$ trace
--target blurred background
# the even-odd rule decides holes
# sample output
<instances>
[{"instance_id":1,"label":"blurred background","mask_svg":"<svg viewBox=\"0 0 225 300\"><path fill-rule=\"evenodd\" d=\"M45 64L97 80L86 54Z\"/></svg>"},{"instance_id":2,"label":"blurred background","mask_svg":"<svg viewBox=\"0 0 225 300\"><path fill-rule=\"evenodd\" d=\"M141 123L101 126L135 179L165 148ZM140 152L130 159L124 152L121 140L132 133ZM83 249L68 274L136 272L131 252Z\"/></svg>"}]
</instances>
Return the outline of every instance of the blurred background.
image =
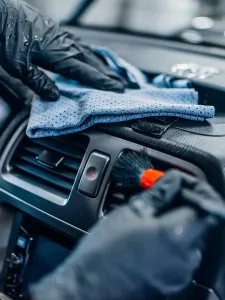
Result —
<instances>
[{"instance_id":1,"label":"blurred background","mask_svg":"<svg viewBox=\"0 0 225 300\"><path fill-rule=\"evenodd\" d=\"M29 3L37 7L44 13L52 17L52 18L65 24L76 25L78 24L83 26L108 28L120 31L128 31L143 34L157 35L179 39L191 43L210 42L225 46L225 0L97 0L93 1L89 0L25 0Z\"/></svg>"}]
</instances>

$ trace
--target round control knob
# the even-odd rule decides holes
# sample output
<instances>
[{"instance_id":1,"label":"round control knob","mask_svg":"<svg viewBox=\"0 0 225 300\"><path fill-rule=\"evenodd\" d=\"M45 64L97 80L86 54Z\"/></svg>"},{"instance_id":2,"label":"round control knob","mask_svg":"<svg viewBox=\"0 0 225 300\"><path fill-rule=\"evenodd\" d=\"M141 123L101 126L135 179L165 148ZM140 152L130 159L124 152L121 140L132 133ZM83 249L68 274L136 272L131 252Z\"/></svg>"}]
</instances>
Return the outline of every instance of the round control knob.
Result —
<instances>
[{"instance_id":1,"label":"round control knob","mask_svg":"<svg viewBox=\"0 0 225 300\"><path fill-rule=\"evenodd\" d=\"M10 264L10 266L9 264L10 268L17 268L22 266L24 261L24 259L22 255L20 254L11 253L9 260L8 260Z\"/></svg>"}]
</instances>

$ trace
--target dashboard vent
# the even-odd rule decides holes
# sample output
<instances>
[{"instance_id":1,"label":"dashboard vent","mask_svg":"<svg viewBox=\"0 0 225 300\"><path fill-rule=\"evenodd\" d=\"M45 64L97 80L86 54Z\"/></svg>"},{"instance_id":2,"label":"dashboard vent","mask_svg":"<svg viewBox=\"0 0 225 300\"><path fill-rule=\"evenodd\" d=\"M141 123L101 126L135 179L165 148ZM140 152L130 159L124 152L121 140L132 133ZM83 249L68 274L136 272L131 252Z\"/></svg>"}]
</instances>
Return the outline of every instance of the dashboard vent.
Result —
<instances>
[{"instance_id":1,"label":"dashboard vent","mask_svg":"<svg viewBox=\"0 0 225 300\"><path fill-rule=\"evenodd\" d=\"M128 200L126 193L118 191L113 191L112 188L110 188L102 210L103 214L105 215L107 214L121 205L125 204Z\"/></svg>"},{"instance_id":2,"label":"dashboard vent","mask_svg":"<svg viewBox=\"0 0 225 300\"><path fill-rule=\"evenodd\" d=\"M30 139L26 137L20 142L19 146L15 151L10 162L10 173L20 179L33 185L56 195L62 198L67 198L70 193L81 163L88 145L88 137L81 135L72 135L58 138L36 139ZM48 153L49 158L54 157L60 157L60 163L54 168L47 164L41 162L38 158L44 153Z\"/></svg>"},{"instance_id":3,"label":"dashboard vent","mask_svg":"<svg viewBox=\"0 0 225 300\"><path fill-rule=\"evenodd\" d=\"M126 190L122 190L112 185L109 188L105 201L103 205L102 211L103 215L105 215L124 204L125 204L129 201L130 197L140 191L139 189L131 190L132 189Z\"/></svg>"}]
</instances>

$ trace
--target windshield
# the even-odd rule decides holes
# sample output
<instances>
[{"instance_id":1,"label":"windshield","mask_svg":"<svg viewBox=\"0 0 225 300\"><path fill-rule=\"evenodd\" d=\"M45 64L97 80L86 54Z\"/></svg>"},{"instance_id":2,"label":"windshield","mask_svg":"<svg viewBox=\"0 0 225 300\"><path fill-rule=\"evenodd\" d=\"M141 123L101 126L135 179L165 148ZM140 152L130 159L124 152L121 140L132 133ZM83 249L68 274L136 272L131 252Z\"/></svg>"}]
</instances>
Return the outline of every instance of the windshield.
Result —
<instances>
[{"instance_id":1,"label":"windshield","mask_svg":"<svg viewBox=\"0 0 225 300\"><path fill-rule=\"evenodd\" d=\"M178 36L191 42L200 42L202 38L189 30L204 30L203 36L208 31L214 34L221 35L222 41L213 39L213 43L223 43L225 26L224 18L225 14L225 0L96 0L94 1L88 0L26 0L36 6L49 15L58 21L69 24L77 24L78 20L76 12L84 4L90 4L79 16L79 24L84 26L97 27L120 31L126 31L144 34L150 34L168 37ZM211 42L212 39L207 37Z\"/></svg>"},{"instance_id":2,"label":"windshield","mask_svg":"<svg viewBox=\"0 0 225 300\"><path fill-rule=\"evenodd\" d=\"M86 25L111 27L144 33L151 33L163 35L169 35L174 33L182 28L187 27L190 23L191 19L198 14L198 8L199 4L198 1L188 0L113 0L97 0L81 18L81 23Z\"/></svg>"}]
</instances>

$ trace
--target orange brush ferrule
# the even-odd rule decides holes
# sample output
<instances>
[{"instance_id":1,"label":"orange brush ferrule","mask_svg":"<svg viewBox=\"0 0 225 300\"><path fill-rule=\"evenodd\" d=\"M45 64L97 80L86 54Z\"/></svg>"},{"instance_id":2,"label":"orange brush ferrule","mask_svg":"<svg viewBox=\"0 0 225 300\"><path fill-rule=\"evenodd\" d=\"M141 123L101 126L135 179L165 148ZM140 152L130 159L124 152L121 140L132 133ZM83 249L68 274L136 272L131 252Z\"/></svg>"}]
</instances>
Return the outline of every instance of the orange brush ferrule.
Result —
<instances>
[{"instance_id":1,"label":"orange brush ferrule","mask_svg":"<svg viewBox=\"0 0 225 300\"><path fill-rule=\"evenodd\" d=\"M165 175L165 173L161 171L153 169L148 169L144 171L143 172L140 177L140 186L145 189L147 189L151 188L158 179L164 175Z\"/></svg>"}]
</instances>

